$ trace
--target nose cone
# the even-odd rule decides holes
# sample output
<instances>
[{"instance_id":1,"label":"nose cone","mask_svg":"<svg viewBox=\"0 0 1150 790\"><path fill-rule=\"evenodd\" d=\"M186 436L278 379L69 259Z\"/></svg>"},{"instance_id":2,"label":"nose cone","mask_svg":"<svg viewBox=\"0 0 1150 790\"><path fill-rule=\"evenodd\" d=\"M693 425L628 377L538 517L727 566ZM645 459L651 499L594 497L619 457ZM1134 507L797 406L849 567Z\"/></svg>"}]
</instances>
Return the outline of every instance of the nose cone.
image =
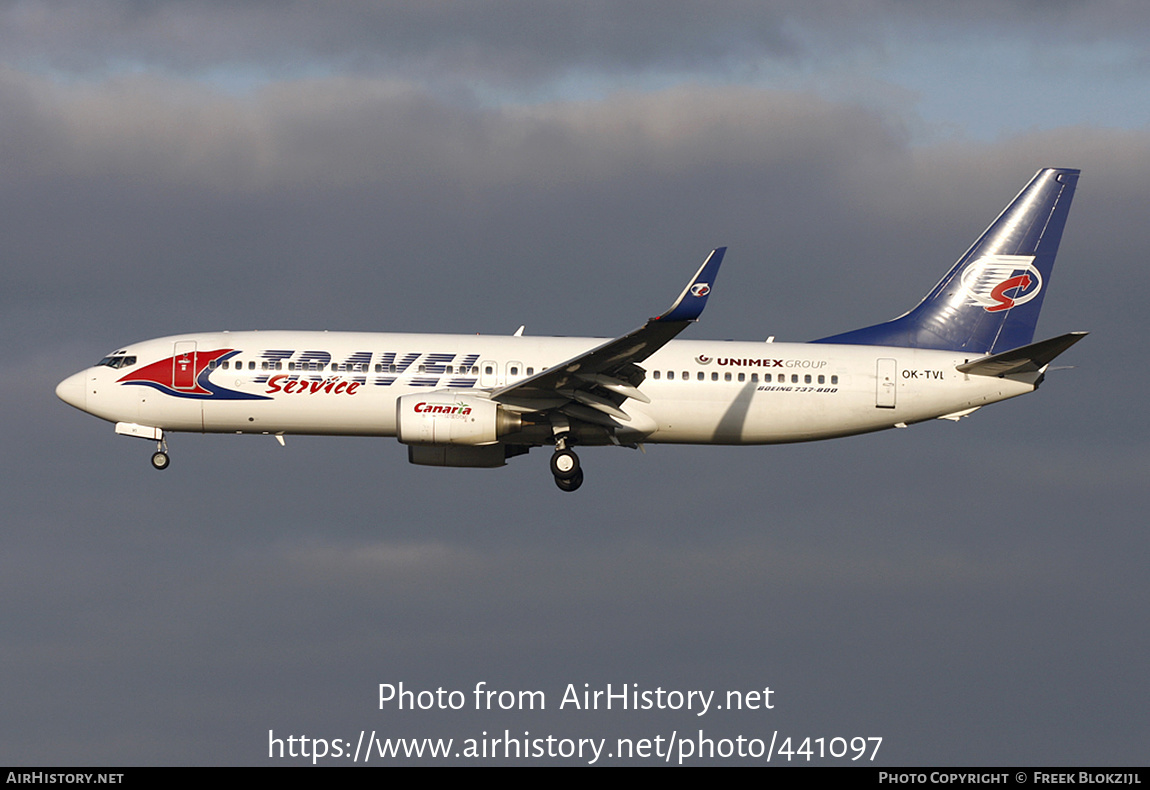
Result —
<instances>
[{"instance_id":1,"label":"nose cone","mask_svg":"<svg viewBox=\"0 0 1150 790\"><path fill-rule=\"evenodd\" d=\"M60 382L56 389L56 395L64 402L80 410L86 410L86 376L84 371L73 375Z\"/></svg>"}]
</instances>

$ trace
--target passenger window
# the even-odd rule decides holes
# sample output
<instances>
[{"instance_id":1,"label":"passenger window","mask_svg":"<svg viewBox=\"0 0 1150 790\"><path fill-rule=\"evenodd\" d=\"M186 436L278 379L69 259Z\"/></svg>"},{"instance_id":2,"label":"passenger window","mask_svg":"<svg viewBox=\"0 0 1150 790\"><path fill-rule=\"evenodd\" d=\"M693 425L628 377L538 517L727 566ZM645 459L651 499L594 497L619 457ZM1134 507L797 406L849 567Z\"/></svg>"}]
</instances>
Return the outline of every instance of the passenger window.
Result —
<instances>
[{"instance_id":1,"label":"passenger window","mask_svg":"<svg viewBox=\"0 0 1150 790\"><path fill-rule=\"evenodd\" d=\"M812 378L810 374L806 374L804 377L804 383L809 384L812 382Z\"/></svg>"},{"instance_id":2,"label":"passenger window","mask_svg":"<svg viewBox=\"0 0 1150 790\"><path fill-rule=\"evenodd\" d=\"M668 371L667 374L667 379L670 380L674 380L675 376L675 375L674 371Z\"/></svg>"},{"instance_id":3,"label":"passenger window","mask_svg":"<svg viewBox=\"0 0 1150 790\"><path fill-rule=\"evenodd\" d=\"M509 370L509 375L513 376L517 376L519 373L519 368L516 366L511 366Z\"/></svg>"},{"instance_id":4,"label":"passenger window","mask_svg":"<svg viewBox=\"0 0 1150 790\"><path fill-rule=\"evenodd\" d=\"M697 374L697 380L702 381L706 378L704 372L700 371Z\"/></svg>"},{"instance_id":5,"label":"passenger window","mask_svg":"<svg viewBox=\"0 0 1150 790\"><path fill-rule=\"evenodd\" d=\"M724 380L728 382L732 381L732 375L729 371L724 374Z\"/></svg>"},{"instance_id":6,"label":"passenger window","mask_svg":"<svg viewBox=\"0 0 1150 790\"><path fill-rule=\"evenodd\" d=\"M798 382L798 374L792 374L791 379L791 383L793 383L797 384Z\"/></svg>"},{"instance_id":7,"label":"passenger window","mask_svg":"<svg viewBox=\"0 0 1150 790\"><path fill-rule=\"evenodd\" d=\"M746 377L745 378L745 373L740 372L738 375L738 381L740 382L744 382Z\"/></svg>"},{"instance_id":8,"label":"passenger window","mask_svg":"<svg viewBox=\"0 0 1150 790\"><path fill-rule=\"evenodd\" d=\"M659 380L660 378L660 371L655 370L657 371L653 371L653 379L655 380Z\"/></svg>"},{"instance_id":9,"label":"passenger window","mask_svg":"<svg viewBox=\"0 0 1150 790\"><path fill-rule=\"evenodd\" d=\"M527 368L526 369L526 376L530 376L534 375L534 371L533 367L529 367Z\"/></svg>"},{"instance_id":10,"label":"passenger window","mask_svg":"<svg viewBox=\"0 0 1150 790\"><path fill-rule=\"evenodd\" d=\"M718 373L716 372L712 372L711 376L711 380L713 381L717 381L718 379Z\"/></svg>"},{"instance_id":11,"label":"passenger window","mask_svg":"<svg viewBox=\"0 0 1150 790\"><path fill-rule=\"evenodd\" d=\"M689 373L688 371L684 371L683 370L682 375L683 380L689 380Z\"/></svg>"},{"instance_id":12,"label":"passenger window","mask_svg":"<svg viewBox=\"0 0 1150 790\"><path fill-rule=\"evenodd\" d=\"M837 375L832 375L831 379L831 383L837 385L839 380Z\"/></svg>"},{"instance_id":13,"label":"passenger window","mask_svg":"<svg viewBox=\"0 0 1150 790\"><path fill-rule=\"evenodd\" d=\"M820 385L825 383L825 376L823 375L819 375L818 378L818 382Z\"/></svg>"},{"instance_id":14,"label":"passenger window","mask_svg":"<svg viewBox=\"0 0 1150 790\"><path fill-rule=\"evenodd\" d=\"M758 374L756 373L752 373L751 376L751 381L757 383L759 379Z\"/></svg>"}]
</instances>

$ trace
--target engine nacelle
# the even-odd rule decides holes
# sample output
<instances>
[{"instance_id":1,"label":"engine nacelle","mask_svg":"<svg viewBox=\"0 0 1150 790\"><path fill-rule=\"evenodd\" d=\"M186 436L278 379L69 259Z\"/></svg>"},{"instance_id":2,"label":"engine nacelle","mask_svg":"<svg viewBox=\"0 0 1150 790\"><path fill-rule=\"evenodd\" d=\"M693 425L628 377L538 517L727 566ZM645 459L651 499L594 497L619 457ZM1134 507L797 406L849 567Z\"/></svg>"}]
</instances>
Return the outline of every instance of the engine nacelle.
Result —
<instances>
[{"instance_id":1,"label":"engine nacelle","mask_svg":"<svg viewBox=\"0 0 1150 790\"><path fill-rule=\"evenodd\" d=\"M408 445L408 459L410 463L420 465L450 467L492 468L506 466L507 446L498 444L477 446L439 445Z\"/></svg>"},{"instance_id":2,"label":"engine nacelle","mask_svg":"<svg viewBox=\"0 0 1150 790\"><path fill-rule=\"evenodd\" d=\"M437 391L426 394L413 394L398 398L396 405L397 438L401 443L417 445L459 445L476 446L493 444L502 436L520 429L522 425L519 415L508 413L500 404L474 395L452 391Z\"/></svg>"}]
</instances>

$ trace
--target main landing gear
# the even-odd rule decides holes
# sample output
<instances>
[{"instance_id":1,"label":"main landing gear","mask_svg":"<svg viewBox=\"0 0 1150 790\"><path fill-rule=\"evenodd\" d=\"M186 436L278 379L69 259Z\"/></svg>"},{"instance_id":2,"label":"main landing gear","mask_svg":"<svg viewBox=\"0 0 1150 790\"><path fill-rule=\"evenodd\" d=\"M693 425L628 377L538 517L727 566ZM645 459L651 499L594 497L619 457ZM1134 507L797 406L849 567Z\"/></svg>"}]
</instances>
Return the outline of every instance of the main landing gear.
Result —
<instances>
[{"instance_id":1,"label":"main landing gear","mask_svg":"<svg viewBox=\"0 0 1150 790\"><path fill-rule=\"evenodd\" d=\"M565 435L556 440L556 450L550 461L550 468L555 480L556 485L563 491L568 492L575 491L582 485L584 477L577 454L568 448Z\"/></svg>"},{"instance_id":2,"label":"main landing gear","mask_svg":"<svg viewBox=\"0 0 1150 790\"><path fill-rule=\"evenodd\" d=\"M584 474L581 469L577 471L576 475L569 479L555 478L555 482L559 489L566 492L571 492L576 490L582 485L584 478Z\"/></svg>"}]
</instances>

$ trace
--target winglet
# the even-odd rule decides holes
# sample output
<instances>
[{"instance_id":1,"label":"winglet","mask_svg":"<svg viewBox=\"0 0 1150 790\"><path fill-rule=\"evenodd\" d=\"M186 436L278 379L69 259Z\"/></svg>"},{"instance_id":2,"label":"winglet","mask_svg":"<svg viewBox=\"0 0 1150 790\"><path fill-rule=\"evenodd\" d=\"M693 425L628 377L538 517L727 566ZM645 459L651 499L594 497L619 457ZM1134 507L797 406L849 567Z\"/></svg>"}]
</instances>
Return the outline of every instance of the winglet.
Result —
<instances>
[{"instance_id":1,"label":"winglet","mask_svg":"<svg viewBox=\"0 0 1150 790\"><path fill-rule=\"evenodd\" d=\"M717 276L718 271L726 251L726 247L720 247L713 250L704 262L696 274L671 307L667 311L651 320L660 322L697 321L704 308Z\"/></svg>"}]
</instances>

